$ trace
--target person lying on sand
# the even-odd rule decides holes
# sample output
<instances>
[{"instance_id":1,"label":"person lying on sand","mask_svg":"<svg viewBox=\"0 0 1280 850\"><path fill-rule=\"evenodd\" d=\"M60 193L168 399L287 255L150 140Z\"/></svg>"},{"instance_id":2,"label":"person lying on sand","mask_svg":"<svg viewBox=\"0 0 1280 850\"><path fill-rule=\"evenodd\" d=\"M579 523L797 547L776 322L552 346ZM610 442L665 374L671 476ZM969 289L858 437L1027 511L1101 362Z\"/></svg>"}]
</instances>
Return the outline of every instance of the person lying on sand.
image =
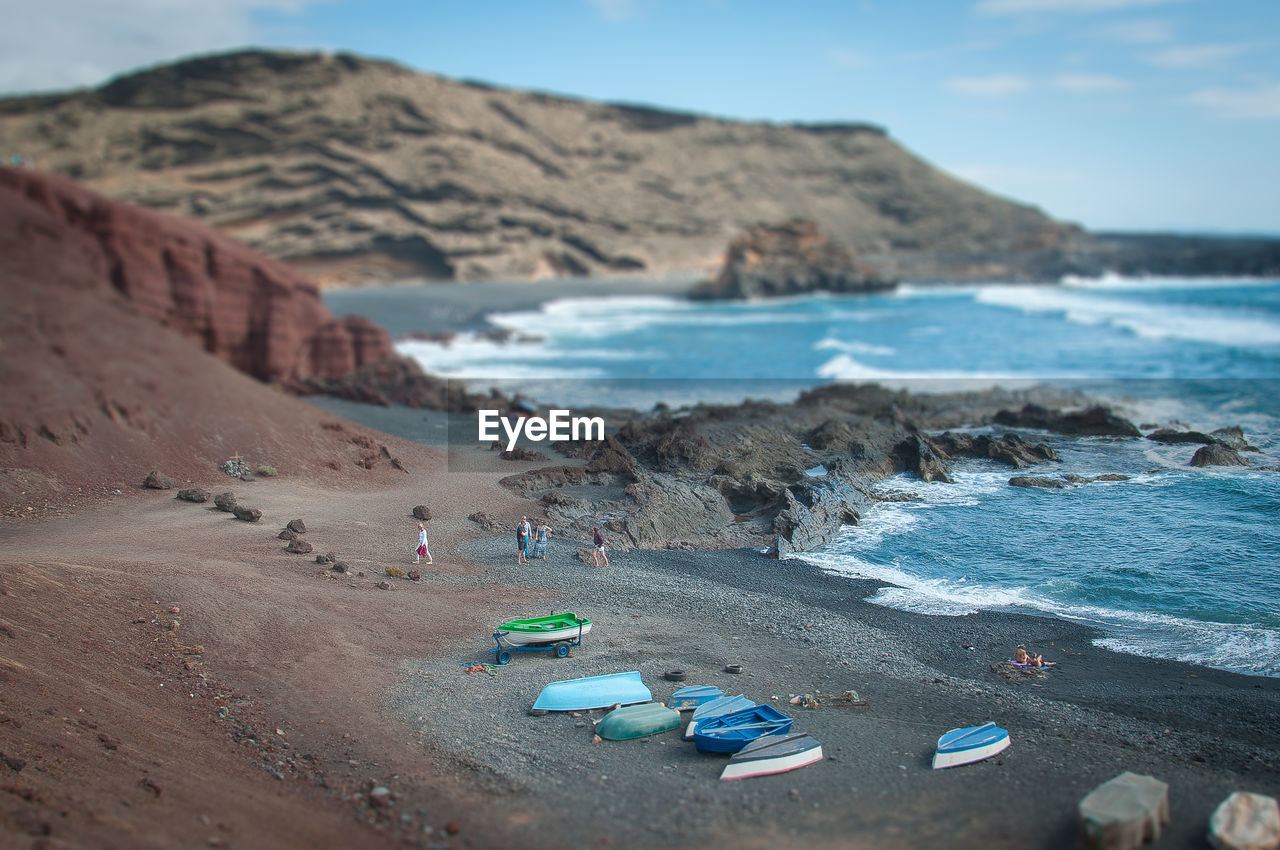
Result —
<instances>
[{"instance_id":1,"label":"person lying on sand","mask_svg":"<svg viewBox=\"0 0 1280 850\"><path fill-rule=\"evenodd\" d=\"M1027 652L1024 646L1020 645L1016 649L1014 654L1013 663L1022 666L1029 666L1039 668L1054 666L1055 662L1046 662L1041 654L1032 655Z\"/></svg>"}]
</instances>

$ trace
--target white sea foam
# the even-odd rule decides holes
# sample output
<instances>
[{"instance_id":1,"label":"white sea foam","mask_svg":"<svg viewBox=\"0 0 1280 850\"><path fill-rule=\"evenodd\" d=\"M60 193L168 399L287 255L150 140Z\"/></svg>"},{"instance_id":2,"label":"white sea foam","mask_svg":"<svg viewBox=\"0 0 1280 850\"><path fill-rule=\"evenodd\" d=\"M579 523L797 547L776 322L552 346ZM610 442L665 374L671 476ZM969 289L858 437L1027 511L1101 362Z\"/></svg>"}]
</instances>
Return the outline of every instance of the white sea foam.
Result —
<instances>
[{"instance_id":1,"label":"white sea foam","mask_svg":"<svg viewBox=\"0 0 1280 850\"><path fill-rule=\"evenodd\" d=\"M889 347L865 342L840 340L832 336L828 336L813 345L813 350L834 350L843 352L847 354L860 354L880 356L891 356L897 353L896 349Z\"/></svg>"},{"instance_id":2,"label":"white sea foam","mask_svg":"<svg viewBox=\"0 0 1280 850\"><path fill-rule=\"evenodd\" d=\"M943 390L953 391L986 389L997 384L1007 388L1031 386L1050 376L1039 373L1033 378L1004 373L939 369L935 370L905 370L887 369L870 366L855 359L846 353L841 353L822 364L814 371L817 377L839 381L874 381L890 387L908 387L916 391Z\"/></svg>"},{"instance_id":3,"label":"white sea foam","mask_svg":"<svg viewBox=\"0 0 1280 850\"><path fill-rule=\"evenodd\" d=\"M1099 278L1090 278L1071 275L1064 276L1061 281L1062 286L1074 289L1116 291L1195 290L1263 286L1274 286L1278 281L1273 278L1241 278L1219 277L1191 278L1167 277L1131 277L1108 273Z\"/></svg>"},{"instance_id":4,"label":"white sea foam","mask_svg":"<svg viewBox=\"0 0 1280 850\"><path fill-rule=\"evenodd\" d=\"M1020 310L1025 313L1060 313L1073 323L1085 325L1105 325L1127 330L1143 338L1156 340L1175 339L1236 347L1280 346L1280 323L1259 317L1241 315L1206 307L1161 306L1105 296L1084 289L1025 285L995 285L981 288L974 299L979 303Z\"/></svg>"}]
</instances>

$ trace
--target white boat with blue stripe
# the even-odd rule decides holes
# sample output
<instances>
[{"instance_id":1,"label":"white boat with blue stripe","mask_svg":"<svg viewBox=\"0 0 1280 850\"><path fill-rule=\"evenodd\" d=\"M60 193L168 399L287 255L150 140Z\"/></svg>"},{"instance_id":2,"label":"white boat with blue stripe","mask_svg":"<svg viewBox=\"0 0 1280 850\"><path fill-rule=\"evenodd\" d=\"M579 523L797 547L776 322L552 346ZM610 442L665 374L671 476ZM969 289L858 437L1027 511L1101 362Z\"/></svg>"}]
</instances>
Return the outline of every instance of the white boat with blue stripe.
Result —
<instances>
[{"instance_id":1,"label":"white boat with blue stripe","mask_svg":"<svg viewBox=\"0 0 1280 850\"><path fill-rule=\"evenodd\" d=\"M944 733L938 740L937 749L933 761L933 769L940 769L979 761L990 757L1006 749L1011 744L1008 731L995 725L993 721L978 726L958 728Z\"/></svg>"}]
</instances>

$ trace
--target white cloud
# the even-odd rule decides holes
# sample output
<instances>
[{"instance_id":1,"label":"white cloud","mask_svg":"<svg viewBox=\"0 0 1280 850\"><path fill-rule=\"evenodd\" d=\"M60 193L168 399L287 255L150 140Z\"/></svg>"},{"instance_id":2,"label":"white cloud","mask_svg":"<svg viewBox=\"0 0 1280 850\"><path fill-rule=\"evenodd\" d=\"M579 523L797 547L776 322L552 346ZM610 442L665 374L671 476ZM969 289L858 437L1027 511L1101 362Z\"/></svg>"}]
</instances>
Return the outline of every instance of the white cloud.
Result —
<instances>
[{"instance_id":1,"label":"white cloud","mask_svg":"<svg viewBox=\"0 0 1280 850\"><path fill-rule=\"evenodd\" d=\"M829 52L828 57L833 64L843 68L853 69L866 67L871 64L870 58L865 54L858 51L843 49L837 49Z\"/></svg>"},{"instance_id":2,"label":"white cloud","mask_svg":"<svg viewBox=\"0 0 1280 850\"><path fill-rule=\"evenodd\" d=\"M1097 74L1063 74L1053 78L1049 83L1055 88L1072 93L1083 94L1124 91L1129 88L1129 83L1125 80L1113 76Z\"/></svg>"},{"instance_id":3,"label":"white cloud","mask_svg":"<svg viewBox=\"0 0 1280 850\"><path fill-rule=\"evenodd\" d=\"M1101 27L1094 31L1094 35L1109 40L1131 44L1156 44L1170 41L1173 37L1173 26L1170 21L1159 19L1144 19L1119 22Z\"/></svg>"},{"instance_id":4,"label":"white cloud","mask_svg":"<svg viewBox=\"0 0 1280 850\"><path fill-rule=\"evenodd\" d=\"M1203 44L1171 47L1155 53L1145 55L1143 59L1154 66L1171 69L1194 69L1214 67L1235 56L1253 49L1249 44Z\"/></svg>"},{"instance_id":5,"label":"white cloud","mask_svg":"<svg viewBox=\"0 0 1280 850\"><path fill-rule=\"evenodd\" d=\"M1218 114L1223 117L1250 119L1280 119L1280 83L1267 85L1251 91L1233 90L1214 88L1201 89L1188 96L1187 100L1193 104L1205 108Z\"/></svg>"},{"instance_id":6,"label":"white cloud","mask_svg":"<svg viewBox=\"0 0 1280 850\"><path fill-rule=\"evenodd\" d=\"M1020 92L1030 88L1030 82L1024 77L1017 75L992 75L983 77L961 77L946 79L943 84L946 89L961 94L979 97L1001 97Z\"/></svg>"},{"instance_id":7,"label":"white cloud","mask_svg":"<svg viewBox=\"0 0 1280 850\"><path fill-rule=\"evenodd\" d=\"M618 22L633 18L637 13L637 0L587 0L587 2L598 10L602 16L611 21Z\"/></svg>"},{"instance_id":8,"label":"white cloud","mask_svg":"<svg viewBox=\"0 0 1280 850\"><path fill-rule=\"evenodd\" d=\"M1119 11L1136 8L1163 5L1177 0L979 0L973 8L974 12L984 15L1017 15L1056 12L1085 13Z\"/></svg>"},{"instance_id":9,"label":"white cloud","mask_svg":"<svg viewBox=\"0 0 1280 850\"><path fill-rule=\"evenodd\" d=\"M111 0L45 0L21 4L5 13L5 27L0 29L0 92L21 92L69 88L102 83L112 75L184 56L252 45L259 35L252 16L259 11L297 12L324 0Z\"/></svg>"}]
</instances>

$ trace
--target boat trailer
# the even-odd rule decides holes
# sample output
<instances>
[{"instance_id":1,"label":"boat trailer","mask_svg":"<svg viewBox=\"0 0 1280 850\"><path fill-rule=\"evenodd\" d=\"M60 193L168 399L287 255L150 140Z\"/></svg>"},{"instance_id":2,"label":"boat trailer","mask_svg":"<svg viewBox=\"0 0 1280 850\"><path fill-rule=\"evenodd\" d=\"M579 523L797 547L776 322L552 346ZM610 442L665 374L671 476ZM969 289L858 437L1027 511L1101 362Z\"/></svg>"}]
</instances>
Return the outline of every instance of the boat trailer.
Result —
<instances>
[{"instance_id":1,"label":"boat trailer","mask_svg":"<svg viewBox=\"0 0 1280 850\"><path fill-rule=\"evenodd\" d=\"M510 632L499 631L492 633L497 647L487 651L496 655L496 665L503 666L510 662L512 652L519 651L544 651L553 652L557 658L564 658L570 654L570 648L581 646L583 634L581 622L578 628L578 636L574 639L543 643L533 643L517 645L503 643L503 638L510 634Z\"/></svg>"}]
</instances>

